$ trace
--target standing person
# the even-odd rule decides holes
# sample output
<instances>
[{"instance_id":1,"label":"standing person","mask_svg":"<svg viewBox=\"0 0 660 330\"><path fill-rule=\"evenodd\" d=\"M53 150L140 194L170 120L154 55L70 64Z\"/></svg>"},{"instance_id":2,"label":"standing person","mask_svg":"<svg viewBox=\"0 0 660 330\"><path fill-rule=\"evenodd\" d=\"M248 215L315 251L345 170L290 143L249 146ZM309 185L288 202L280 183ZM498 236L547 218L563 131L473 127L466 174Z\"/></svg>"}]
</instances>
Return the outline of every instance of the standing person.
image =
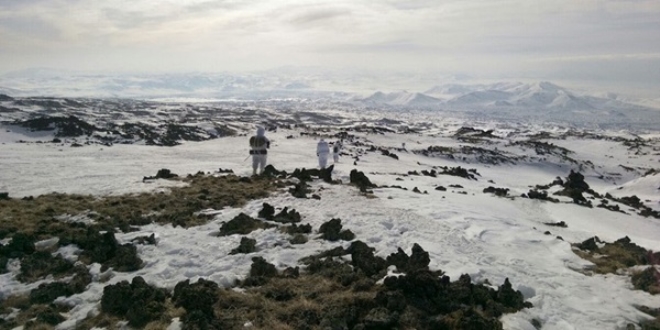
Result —
<instances>
[{"instance_id":1,"label":"standing person","mask_svg":"<svg viewBox=\"0 0 660 330\"><path fill-rule=\"evenodd\" d=\"M317 145L317 154L320 168L323 169L326 167L328 158L330 151L328 144L323 138L321 138Z\"/></svg>"},{"instance_id":2,"label":"standing person","mask_svg":"<svg viewBox=\"0 0 660 330\"><path fill-rule=\"evenodd\" d=\"M334 163L338 163L339 158L339 154L342 146L340 141L336 141L333 146L333 159Z\"/></svg>"},{"instance_id":3,"label":"standing person","mask_svg":"<svg viewBox=\"0 0 660 330\"><path fill-rule=\"evenodd\" d=\"M257 168L259 168L259 174L263 173L267 160L267 150L270 146L270 142L268 138L265 137L265 130L262 126L257 127L256 135L251 137L249 140L250 150L249 152L252 157L253 175L257 175Z\"/></svg>"}]
</instances>

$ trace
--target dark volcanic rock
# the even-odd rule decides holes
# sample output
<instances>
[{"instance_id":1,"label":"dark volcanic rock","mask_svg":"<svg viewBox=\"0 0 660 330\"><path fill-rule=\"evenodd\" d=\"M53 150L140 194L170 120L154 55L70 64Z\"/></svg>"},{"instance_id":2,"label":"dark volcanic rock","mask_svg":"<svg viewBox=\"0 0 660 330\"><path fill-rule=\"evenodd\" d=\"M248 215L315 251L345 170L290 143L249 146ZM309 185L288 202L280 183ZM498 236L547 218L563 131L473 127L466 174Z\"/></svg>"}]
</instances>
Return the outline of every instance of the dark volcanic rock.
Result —
<instances>
[{"instance_id":1,"label":"dark volcanic rock","mask_svg":"<svg viewBox=\"0 0 660 330\"><path fill-rule=\"evenodd\" d=\"M384 272L387 267L387 262L383 258L374 256L374 248L369 247L368 245L360 241L357 241L352 243L348 250L351 254L351 262L354 267L361 270L367 276L372 276Z\"/></svg>"},{"instance_id":2,"label":"dark volcanic rock","mask_svg":"<svg viewBox=\"0 0 660 330\"><path fill-rule=\"evenodd\" d=\"M490 186L483 190L484 193L491 193L496 195L497 196L501 197L505 197L508 195L509 189L507 188L498 188Z\"/></svg>"},{"instance_id":3,"label":"dark volcanic rock","mask_svg":"<svg viewBox=\"0 0 660 330\"><path fill-rule=\"evenodd\" d=\"M39 251L24 257L21 262L20 274L16 277L20 280L26 282L31 282L49 275L58 276L70 273L73 269L73 265L67 261L59 254L54 257L48 252L43 252Z\"/></svg>"},{"instance_id":4,"label":"dark volcanic rock","mask_svg":"<svg viewBox=\"0 0 660 330\"><path fill-rule=\"evenodd\" d=\"M0 192L0 200L8 200L10 199L9 194L8 192Z\"/></svg>"},{"instance_id":5,"label":"dark volcanic rock","mask_svg":"<svg viewBox=\"0 0 660 330\"><path fill-rule=\"evenodd\" d=\"M537 199L550 201L556 203L560 201L556 199L548 196L548 192L541 190L531 189L525 196L523 193L523 197L526 197L530 199Z\"/></svg>"},{"instance_id":6,"label":"dark volcanic rock","mask_svg":"<svg viewBox=\"0 0 660 330\"><path fill-rule=\"evenodd\" d=\"M232 174L235 172L231 169L225 169L219 168L218 171L218 173L223 174Z\"/></svg>"},{"instance_id":7,"label":"dark volcanic rock","mask_svg":"<svg viewBox=\"0 0 660 330\"><path fill-rule=\"evenodd\" d=\"M559 221L561 222L549 223L544 223L545 225L559 227L566 228L568 227L566 223L563 221Z\"/></svg>"},{"instance_id":8,"label":"dark volcanic rock","mask_svg":"<svg viewBox=\"0 0 660 330\"><path fill-rule=\"evenodd\" d=\"M173 173L168 169L163 168L165 169L161 169L157 172L156 176L143 177L143 182L148 180L163 179L170 179L178 177L178 175Z\"/></svg>"},{"instance_id":9,"label":"dark volcanic rock","mask_svg":"<svg viewBox=\"0 0 660 330\"><path fill-rule=\"evenodd\" d=\"M267 203L263 203L263 209L259 211L258 216L267 220L272 220L274 217L275 212L275 208L269 204Z\"/></svg>"},{"instance_id":10,"label":"dark volcanic rock","mask_svg":"<svg viewBox=\"0 0 660 330\"><path fill-rule=\"evenodd\" d=\"M492 134L494 130L486 130L476 129L471 127L467 127L463 126L453 134L456 136L462 136L467 135L475 137L485 137L494 138L496 137Z\"/></svg>"},{"instance_id":11,"label":"dark volcanic rock","mask_svg":"<svg viewBox=\"0 0 660 330\"><path fill-rule=\"evenodd\" d=\"M297 223L301 221L301 215L295 209L289 210L286 206L281 212L274 216L272 220L276 222L287 224L290 223Z\"/></svg>"},{"instance_id":12,"label":"dark volcanic rock","mask_svg":"<svg viewBox=\"0 0 660 330\"><path fill-rule=\"evenodd\" d=\"M637 289L642 290L648 292L652 294L660 294L660 272L653 267L649 267L641 272L632 275L631 279L634 287Z\"/></svg>"},{"instance_id":13,"label":"dark volcanic rock","mask_svg":"<svg viewBox=\"0 0 660 330\"><path fill-rule=\"evenodd\" d=\"M4 274L8 271L6 267L9 260L7 257L1 256L0 257L0 274Z\"/></svg>"},{"instance_id":14,"label":"dark volcanic rock","mask_svg":"<svg viewBox=\"0 0 660 330\"><path fill-rule=\"evenodd\" d=\"M319 173L317 169L312 169L308 170L304 168L300 169L296 168L292 174L290 176L298 179L302 182L307 182L312 181L312 176L318 176L318 172Z\"/></svg>"},{"instance_id":15,"label":"dark volcanic rock","mask_svg":"<svg viewBox=\"0 0 660 330\"><path fill-rule=\"evenodd\" d=\"M594 237L588 239L576 245L579 249L589 251L595 251L598 249L598 245L595 243L602 243L598 237L594 235Z\"/></svg>"},{"instance_id":16,"label":"dark volcanic rock","mask_svg":"<svg viewBox=\"0 0 660 330\"><path fill-rule=\"evenodd\" d=\"M142 277L138 276L133 278L130 284L125 280L114 285L109 285L104 288L101 300L101 310L106 313L126 318L131 326L138 327L142 327L149 322L159 319L166 310L165 303L168 295L165 290L153 288L146 283Z\"/></svg>"},{"instance_id":17,"label":"dark volcanic rock","mask_svg":"<svg viewBox=\"0 0 660 330\"><path fill-rule=\"evenodd\" d=\"M298 233L295 233L289 240L289 242L294 245L304 244L308 242L308 240L306 236L302 234Z\"/></svg>"},{"instance_id":18,"label":"dark volcanic rock","mask_svg":"<svg viewBox=\"0 0 660 330\"><path fill-rule=\"evenodd\" d=\"M67 117L42 117L20 121L13 122L13 124L28 128L34 131L49 131L56 130L55 135L57 137L75 137L93 134L98 128L74 116L69 116Z\"/></svg>"},{"instance_id":19,"label":"dark volcanic rock","mask_svg":"<svg viewBox=\"0 0 660 330\"><path fill-rule=\"evenodd\" d=\"M156 245L157 243L154 232L151 235L147 236L140 236L135 238L130 241L137 244L148 245Z\"/></svg>"},{"instance_id":20,"label":"dark volcanic rock","mask_svg":"<svg viewBox=\"0 0 660 330\"><path fill-rule=\"evenodd\" d=\"M365 191L369 188L374 188L376 187L363 172L353 169L350 173L350 183L356 185L361 191Z\"/></svg>"},{"instance_id":21,"label":"dark volcanic rock","mask_svg":"<svg viewBox=\"0 0 660 330\"><path fill-rule=\"evenodd\" d=\"M531 307L529 303L525 303L522 295L520 291L514 291L507 277L504 283L500 286L498 291L496 300L500 303L507 307L512 308L516 310L522 309L526 307Z\"/></svg>"},{"instance_id":22,"label":"dark volcanic rock","mask_svg":"<svg viewBox=\"0 0 660 330\"><path fill-rule=\"evenodd\" d=\"M442 167L440 168L444 171L438 173L438 174L456 176L468 179L477 180L476 176L474 175L479 175L479 174L476 169L467 169L463 168L460 166L456 167Z\"/></svg>"},{"instance_id":23,"label":"dark volcanic rock","mask_svg":"<svg viewBox=\"0 0 660 330\"><path fill-rule=\"evenodd\" d=\"M256 251L256 240L245 237L242 237L239 246L231 251L229 255L238 254L244 254L251 253Z\"/></svg>"},{"instance_id":24,"label":"dark volcanic rock","mask_svg":"<svg viewBox=\"0 0 660 330\"><path fill-rule=\"evenodd\" d=\"M334 218L327 222L323 223L320 227L318 232L322 234L322 238L329 241L346 240L351 240L355 238L355 235L349 230L342 230L341 219Z\"/></svg>"},{"instance_id":25,"label":"dark volcanic rock","mask_svg":"<svg viewBox=\"0 0 660 330\"><path fill-rule=\"evenodd\" d=\"M333 183L332 177L332 173L334 169L334 165L329 166L323 169L307 169L303 168L301 169L295 169L294 172L289 176L297 178L302 182L307 182L312 181L313 177L319 178L328 183Z\"/></svg>"},{"instance_id":26,"label":"dark volcanic rock","mask_svg":"<svg viewBox=\"0 0 660 330\"><path fill-rule=\"evenodd\" d=\"M584 177L581 173L571 170L564 185L565 188L568 188L577 190L581 192L583 192L589 189L589 185L584 181Z\"/></svg>"},{"instance_id":27,"label":"dark volcanic rock","mask_svg":"<svg viewBox=\"0 0 660 330\"><path fill-rule=\"evenodd\" d=\"M240 213L240 214L231 220L221 225L219 236L226 236L230 235L237 234L245 235L255 230L260 229L265 229L270 228L275 226L270 224L269 224L249 216L244 213Z\"/></svg>"},{"instance_id":28,"label":"dark volcanic rock","mask_svg":"<svg viewBox=\"0 0 660 330\"><path fill-rule=\"evenodd\" d=\"M518 291L513 291L507 279L498 291L486 286L473 284L468 275L462 275L458 281L450 283L449 278L445 276L440 277L426 270L419 270L408 273L404 276L387 277L384 282L386 290L397 291L403 294L407 303L427 315L445 315L468 309L478 310L481 315L498 327L488 327L484 329L501 329L501 325L497 320L504 312L514 312L523 308L531 307L530 303L524 302L522 294ZM459 324L466 321L463 315L455 320Z\"/></svg>"},{"instance_id":29,"label":"dark volcanic rock","mask_svg":"<svg viewBox=\"0 0 660 330\"><path fill-rule=\"evenodd\" d=\"M31 304L46 304L51 302L58 297L63 296L67 297L73 294L68 284L61 282L54 282L48 283L40 284L37 288L30 291L29 299Z\"/></svg>"},{"instance_id":30,"label":"dark volcanic rock","mask_svg":"<svg viewBox=\"0 0 660 330\"><path fill-rule=\"evenodd\" d=\"M399 317L398 313L394 313L390 312L387 308L382 307L378 307L371 310L369 312L364 318L363 322L366 329L391 329L397 322Z\"/></svg>"},{"instance_id":31,"label":"dark volcanic rock","mask_svg":"<svg viewBox=\"0 0 660 330\"><path fill-rule=\"evenodd\" d=\"M428 252L424 251L422 247L415 243L412 249L412 254L410 257L400 248L394 253L387 257L387 263L391 265L395 265L399 271L404 272L408 272L420 270L428 270L428 266L430 262L430 258Z\"/></svg>"},{"instance_id":32,"label":"dark volcanic rock","mask_svg":"<svg viewBox=\"0 0 660 330\"><path fill-rule=\"evenodd\" d=\"M243 282L243 286L259 286L263 285L268 282L268 279L279 276L276 267L272 264L268 263L263 257L252 257L252 263L249 275Z\"/></svg>"},{"instance_id":33,"label":"dark volcanic rock","mask_svg":"<svg viewBox=\"0 0 660 330\"><path fill-rule=\"evenodd\" d=\"M49 325L54 326L66 320L66 319L53 305L49 305L42 310L40 310L35 320L39 323L44 323ZM25 329L30 328L27 323ZM34 327L37 328L39 327Z\"/></svg>"},{"instance_id":34,"label":"dark volcanic rock","mask_svg":"<svg viewBox=\"0 0 660 330\"><path fill-rule=\"evenodd\" d=\"M422 175L432 177L437 177L437 172L434 170L429 171L425 170L422 170L421 173ZM412 173L416 173L414 170L413 172L409 172L409 174Z\"/></svg>"},{"instance_id":35,"label":"dark volcanic rock","mask_svg":"<svg viewBox=\"0 0 660 330\"><path fill-rule=\"evenodd\" d=\"M255 276L262 277L273 277L277 276L277 271L275 266L265 261L265 259L261 257L256 257L252 258L253 262L250 271L250 276L255 277Z\"/></svg>"},{"instance_id":36,"label":"dark volcanic rock","mask_svg":"<svg viewBox=\"0 0 660 330\"><path fill-rule=\"evenodd\" d=\"M192 284L187 280L178 283L175 287L172 299L175 304L175 306L182 307L189 313L197 311L210 318L215 318L214 313L213 306L219 299L218 295L219 287L215 282L205 280L201 277L196 283Z\"/></svg>"},{"instance_id":37,"label":"dark volcanic rock","mask_svg":"<svg viewBox=\"0 0 660 330\"><path fill-rule=\"evenodd\" d=\"M448 191L446 190L448 189L443 186L439 186L435 188L435 190L440 191Z\"/></svg>"},{"instance_id":38,"label":"dark volcanic rock","mask_svg":"<svg viewBox=\"0 0 660 330\"><path fill-rule=\"evenodd\" d=\"M26 255L31 254L35 252L35 237L21 233L15 233L12 238L9 244L5 245L0 245L0 256L8 258L20 258Z\"/></svg>"},{"instance_id":39,"label":"dark volcanic rock","mask_svg":"<svg viewBox=\"0 0 660 330\"><path fill-rule=\"evenodd\" d=\"M298 182L294 187L289 189L289 193L293 196L297 198L303 198L303 199L307 198L307 194L311 192L312 191L308 188L309 186L303 181Z\"/></svg>"},{"instance_id":40,"label":"dark volcanic rock","mask_svg":"<svg viewBox=\"0 0 660 330\"><path fill-rule=\"evenodd\" d=\"M644 205L640 199L635 195L631 196L628 196L620 198L616 201L618 201L626 205L630 206L634 208L640 208L644 206Z\"/></svg>"},{"instance_id":41,"label":"dark volcanic rock","mask_svg":"<svg viewBox=\"0 0 660 330\"><path fill-rule=\"evenodd\" d=\"M287 175L286 171L280 171L275 168L275 167L269 164L265 167L263 172L262 175L268 177L270 177L285 178Z\"/></svg>"},{"instance_id":42,"label":"dark volcanic rock","mask_svg":"<svg viewBox=\"0 0 660 330\"><path fill-rule=\"evenodd\" d=\"M80 256L88 259L92 262L96 262L102 264L102 271L112 266L117 271L128 272L140 269L142 265L142 261L137 255L137 248L131 244L126 244L120 245L116 239L113 231L111 231L101 234L90 228L86 237L82 239L78 239L73 242L85 250Z\"/></svg>"},{"instance_id":43,"label":"dark volcanic rock","mask_svg":"<svg viewBox=\"0 0 660 330\"><path fill-rule=\"evenodd\" d=\"M47 304L52 302L57 298L61 296L67 297L75 294L84 292L89 284L92 282L92 277L85 266L80 265L75 267L75 276L68 283L62 282L54 282L41 284L36 288L30 291L29 299L31 304Z\"/></svg>"},{"instance_id":44,"label":"dark volcanic rock","mask_svg":"<svg viewBox=\"0 0 660 330\"><path fill-rule=\"evenodd\" d=\"M192 284L187 280L178 283L175 287L172 299L176 307L182 307L186 310L186 314L182 317L183 329L226 329L217 318L214 312L214 306L219 300L219 290L218 286L215 282L199 279L196 283Z\"/></svg>"},{"instance_id":45,"label":"dark volcanic rock","mask_svg":"<svg viewBox=\"0 0 660 330\"><path fill-rule=\"evenodd\" d=\"M298 224L293 224L290 226L281 227L285 232L291 235L298 234L308 234L312 232L312 227L310 224L296 225Z\"/></svg>"}]
</instances>

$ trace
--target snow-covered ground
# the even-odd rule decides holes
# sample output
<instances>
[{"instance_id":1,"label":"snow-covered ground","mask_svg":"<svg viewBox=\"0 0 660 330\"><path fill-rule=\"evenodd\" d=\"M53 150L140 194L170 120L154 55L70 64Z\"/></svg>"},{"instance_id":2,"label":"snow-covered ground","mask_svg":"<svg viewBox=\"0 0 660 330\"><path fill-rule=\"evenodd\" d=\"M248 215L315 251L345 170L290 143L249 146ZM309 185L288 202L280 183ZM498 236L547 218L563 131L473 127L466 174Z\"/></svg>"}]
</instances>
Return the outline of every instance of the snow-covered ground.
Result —
<instances>
[{"instance_id":1,"label":"snow-covered ground","mask_svg":"<svg viewBox=\"0 0 660 330\"><path fill-rule=\"evenodd\" d=\"M399 160L376 153L362 154L356 166L352 157L344 156L336 166L334 176L347 183L351 169L363 170L377 185L399 185L410 189L379 188L374 190L376 199L367 199L351 186L316 183L312 186L323 199L298 199L283 191L265 199L252 201L240 209L223 209L206 225L187 229L152 224L142 227L140 231L117 235L122 242L154 233L159 241L157 245L138 246L139 256L145 261L145 267L134 273L109 272L102 274L98 265L90 266L94 281L86 292L57 300L75 306L59 329L73 328L78 321L97 311L104 286L140 275L150 284L171 289L179 281L204 277L226 287L248 274L252 256L259 255L280 268L297 265L300 258L343 244L314 239L303 245L291 245L285 235L274 229L254 231L248 236L257 240L257 252L252 254L227 255L240 241L240 235L219 238L215 236L221 222L230 220L241 211L255 217L264 201L278 207L296 208L313 228L332 218L337 218L361 240L376 248L377 255L385 257L400 247L408 252L415 242L431 254L431 269L441 269L454 279L465 272L477 281L487 279L492 283L502 283L506 277L535 307L501 317L505 329L533 329L531 319L541 320L544 329L619 329L646 317L632 305L660 306L660 297L633 289L629 276L619 275L585 275L578 270L590 264L573 253L570 245L596 235L607 242L626 236L647 249L660 251L660 220L567 203L556 204L537 200L500 198L481 192L486 186L509 187L512 197L527 192L533 185L551 183L556 176L565 177L575 164L548 161L498 165L427 156L411 152L431 145L456 146L463 144L446 136L423 134L355 134L378 147L398 148L405 142L409 151L395 151ZM73 148L52 144L22 144L7 142L0 145L0 189L15 197L57 192L106 195L163 189L176 183L164 179L144 184L141 177L155 174L159 168L167 168L178 174L215 171L231 167L238 175L250 175L246 137L229 137L201 142L188 142L172 148L139 145L89 146ZM583 161L590 160L596 166L586 172L586 180L597 192L628 196L636 193L648 206L658 209L660 204L660 175L623 174L615 180L598 179L599 172L621 171L620 165L644 168L657 166L657 155L631 157L628 148L610 140L574 139L552 141L575 152L574 158ZM268 135L274 142L268 159L277 169L290 171L302 167L316 167L315 138L300 135L298 130L281 129ZM408 171L458 165L479 171L478 181L452 176L404 176ZM17 265L12 265L12 273L0 275L0 297L28 291L40 283L25 285L15 279ZM547 227L542 223L565 221L569 228ZM348 144L345 151L354 155L362 148ZM76 251L61 251L72 259ZM439 185L448 187L447 191L434 190ZM429 194L413 193L414 187ZM452 183L465 188L449 188Z\"/></svg>"}]
</instances>

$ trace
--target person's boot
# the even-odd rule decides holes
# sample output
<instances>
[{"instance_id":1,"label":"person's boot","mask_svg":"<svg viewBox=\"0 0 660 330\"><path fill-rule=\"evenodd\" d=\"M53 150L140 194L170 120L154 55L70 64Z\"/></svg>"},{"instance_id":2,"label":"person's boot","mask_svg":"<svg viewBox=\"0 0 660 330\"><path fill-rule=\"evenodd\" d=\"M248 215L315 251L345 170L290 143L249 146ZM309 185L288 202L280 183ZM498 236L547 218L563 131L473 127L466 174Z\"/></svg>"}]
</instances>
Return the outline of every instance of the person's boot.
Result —
<instances>
[{"instance_id":1,"label":"person's boot","mask_svg":"<svg viewBox=\"0 0 660 330\"><path fill-rule=\"evenodd\" d=\"M257 174L257 169L255 168L254 167L252 176L256 176Z\"/></svg>"}]
</instances>

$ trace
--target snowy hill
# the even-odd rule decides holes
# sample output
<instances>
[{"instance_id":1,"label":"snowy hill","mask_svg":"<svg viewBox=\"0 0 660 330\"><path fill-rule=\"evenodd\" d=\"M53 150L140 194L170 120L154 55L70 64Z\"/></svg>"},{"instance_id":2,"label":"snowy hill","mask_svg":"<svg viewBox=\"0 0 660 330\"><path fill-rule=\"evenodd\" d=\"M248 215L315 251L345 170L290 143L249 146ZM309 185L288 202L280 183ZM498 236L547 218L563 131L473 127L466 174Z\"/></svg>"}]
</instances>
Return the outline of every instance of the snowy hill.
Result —
<instances>
[{"instance_id":1,"label":"snowy hill","mask_svg":"<svg viewBox=\"0 0 660 330\"><path fill-rule=\"evenodd\" d=\"M405 91L398 92L384 93L379 91L363 99L357 99L361 102L373 105L380 105L403 106L411 107L426 106L431 106L440 104L441 100L421 93L410 93Z\"/></svg>"},{"instance_id":2,"label":"snowy hill","mask_svg":"<svg viewBox=\"0 0 660 330\"><path fill-rule=\"evenodd\" d=\"M439 102L425 94L401 92L372 94L370 102L391 104L387 109L359 107L360 102L305 100L161 102L139 100L0 96L0 327L90 328L226 328L230 329L303 328L439 328L470 321L479 329L620 329L641 327L660 305L656 282L660 247L660 177L657 173L660 133L656 129L642 137L629 131L577 129L544 122L519 121L519 113L501 121L452 118L445 112L401 112L402 106ZM552 84L492 86L463 100L474 104L521 101L570 106L570 93ZM252 178L247 141L257 124L266 126L272 143L267 160L273 167L267 175ZM316 144L321 136L332 142L343 140L343 150L329 177L302 169L317 169ZM187 86L209 83L203 79L187 81Z\"/></svg>"},{"instance_id":3,"label":"snowy hill","mask_svg":"<svg viewBox=\"0 0 660 330\"><path fill-rule=\"evenodd\" d=\"M470 83L447 78L447 84L432 84L422 93L419 86L439 78L410 75L370 75L360 76L327 72L306 75L300 72L287 70L258 72L246 74L222 73L202 73L115 75L72 73L43 69L14 72L0 76L0 93L15 97L124 98L177 101L242 101L250 103L287 101L306 102L315 110L337 106L343 109L350 108L355 112L367 110L402 112L444 112L446 116L477 119L512 120L548 122L579 127L640 130L652 129L660 125L660 109L651 107L656 103L653 99L639 100L623 97L613 93L580 93L549 82L525 83L518 82ZM290 108L290 104L279 104L276 108Z\"/></svg>"}]
</instances>

